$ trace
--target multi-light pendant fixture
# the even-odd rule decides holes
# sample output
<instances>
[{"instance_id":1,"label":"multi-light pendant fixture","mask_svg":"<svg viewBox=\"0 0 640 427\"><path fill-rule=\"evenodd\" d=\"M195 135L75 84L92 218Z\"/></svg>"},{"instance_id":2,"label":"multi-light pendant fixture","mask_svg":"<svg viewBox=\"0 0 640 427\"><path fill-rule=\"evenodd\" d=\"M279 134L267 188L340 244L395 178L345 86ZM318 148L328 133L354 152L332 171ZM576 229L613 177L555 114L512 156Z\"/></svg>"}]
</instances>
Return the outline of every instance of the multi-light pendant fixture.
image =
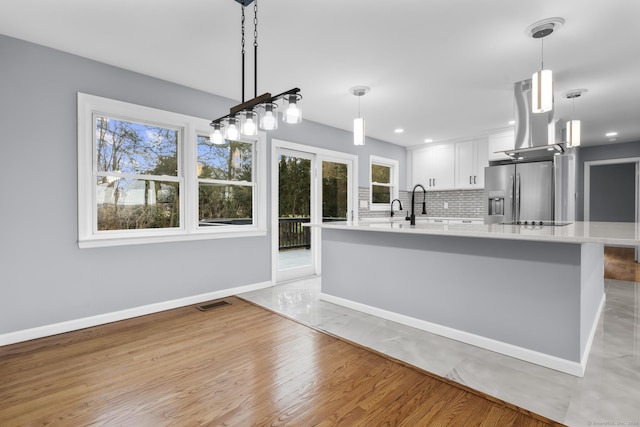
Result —
<instances>
[{"instance_id":1,"label":"multi-light pendant fixture","mask_svg":"<svg viewBox=\"0 0 640 427\"><path fill-rule=\"evenodd\" d=\"M565 140L568 147L575 147L580 146L581 134L581 125L580 120L575 119L575 99L579 97L583 94L587 92L587 89L576 89L565 93L565 97L572 100L572 115L571 120L567 121Z\"/></svg>"},{"instance_id":2,"label":"multi-light pendant fixture","mask_svg":"<svg viewBox=\"0 0 640 427\"><path fill-rule=\"evenodd\" d=\"M257 96L257 84L258 14L257 0L234 0L241 5L242 12L241 19L242 41L242 103L230 108L230 113L213 121L209 124L213 129L210 134L210 141L215 144L222 144L226 140L234 140L242 136L256 136L259 128L266 131L278 129L278 106L277 101L282 100L284 105L282 117L283 123L294 124L302 122L302 114L298 103L302 98L299 88L294 88L274 96L268 93ZM254 98L245 102L245 89L244 85L245 67L245 7L254 2Z\"/></svg>"},{"instance_id":3,"label":"multi-light pendant fixture","mask_svg":"<svg viewBox=\"0 0 640 427\"><path fill-rule=\"evenodd\" d=\"M353 131L354 141L354 145L365 145L365 122L363 117L361 117L360 110L360 98L364 95L370 91L370 87L364 86L356 86L349 89L350 93L358 97L358 117L354 119L354 127Z\"/></svg>"}]
</instances>

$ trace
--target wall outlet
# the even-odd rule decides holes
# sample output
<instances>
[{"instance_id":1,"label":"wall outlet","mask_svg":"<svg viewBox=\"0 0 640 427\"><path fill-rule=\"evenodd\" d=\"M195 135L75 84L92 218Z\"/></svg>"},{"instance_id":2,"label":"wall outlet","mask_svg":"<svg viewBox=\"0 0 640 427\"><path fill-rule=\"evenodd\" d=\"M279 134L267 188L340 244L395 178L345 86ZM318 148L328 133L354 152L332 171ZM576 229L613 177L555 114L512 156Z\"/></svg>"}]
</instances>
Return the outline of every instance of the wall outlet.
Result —
<instances>
[{"instance_id":1,"label":"wall outlet","mask_svg":"<svg viewBox=\"0 0 640 427\"><path fill-rule=\"evenodd\" d=\"M448 202L444 202L444 209L448 209L449 205Z\"/></svg>"}]
</instances>

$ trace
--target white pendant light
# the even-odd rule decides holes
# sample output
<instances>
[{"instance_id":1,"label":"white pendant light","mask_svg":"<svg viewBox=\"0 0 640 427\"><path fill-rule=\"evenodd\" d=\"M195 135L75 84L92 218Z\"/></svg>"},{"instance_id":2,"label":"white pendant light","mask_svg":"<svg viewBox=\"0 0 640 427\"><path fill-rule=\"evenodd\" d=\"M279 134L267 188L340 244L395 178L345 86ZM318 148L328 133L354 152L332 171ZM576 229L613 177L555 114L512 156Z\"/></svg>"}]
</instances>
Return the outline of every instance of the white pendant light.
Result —
<instances>
[{"instance_id":1,"label":"white pendant light","mask_svg":"<svg viewBox=\"0 0 640 427\"><path fill-rule=\"evenodd\" d=\"M283 122L290 124L296 124L302 122L302 113L300 108L297 102L301 97L297 94L291 94L284 97L284 105Z\"/></svg>"},{"instance_id":2,"label":"white pendant light","mask_svg":"<svg viewBox=\"0 0 640 427\"><path fill-rule=\"evenodd\" d=\"M278 125L277 109L278 107L276 103L265 103L260 105L260 128L264 130L273 130L277 129Z\"/></svg>"},{"instance_id":3,"label":"white pendant light","mask_svg":"<svg viewBox=\"0 0 640 427\"><path fill-rule=\"evenodd\" d=\"M257 135L257 114L253 111L244 111L241 116L241 133L246 136L253 136Z\"/></svg>"},{"instance_id":4,"label":"white pendant light","mask_svg":"<svg viewBox=\"0 0 640 427\"><path fill-rule=\"evenodd\" d=\"M537 39L541 39L542 54L541 69L532 75L532 113L543 113L553 110L553 75L552 71L544 68L544 44L543 39L552 33L563 25L565 19L559 18L548 18L537 22L527 28L526 32L530 36Z\"/></svg>"},{"instance_id":5,"label":"white pendant light","mask_svg":"<svg viewBox=\"0 0 640 427\"><path fill-rule=\"evenodd\" d=\"M354 139L354 145L365 145L365 125L364 118L359 117L354 119L353 135Z\"/></svg>"},{"instance_id":6,"label":"white pendant light","mask_svg":"<svg viewBox=\"0 0 640 427\"><path fill-rule=\"evenodd\" d=\"M580 137L581 139L580 130L581 132L580 125L580 120L571 120L567 122L566 137L566 141L569 147L576 147L580 145Z\"/></svg>"},{"instance_id":7,"label":"white pendant light","mask_svg":"<svg viewBox=\"0 0 640 427\"><path fill-rule=\"evenodd\" d=\"M532 112L537 113L542 113L550 111L553 109L553 82L552 71L543 69L533 74L532 79Z\"/></svg>"},{"instance_id":8,"label":"white pendant light","mask_svg":"<svg viewBox=\"0 0 640 427\"><path fill-rule=\"evenodd\" d=\"M220 123L216 123L212 125L213 129L210 134L210 139L211 143L218 145L223 144L224 141L224 137L222 132L223 130L223 125Z\"/></svg>"},{"instance_id":9,"label":"white pendant light","mask_svg":"<svg viewBox=\"0 0 640 427\"><path fill-rule=\"evenodd\" d=\"M238 125L237 127L238 119L235 117L230 117L228 120L228 124L226 128L225 138L228 140L235 140L238 138L239 134Z\"/></svg>"},{"instance_id":10,"label":"white pendant light","mask_svg":"<svg viewBox=\"0 0 640 427\"><path fill-rule=\"evenodd\" d=\"M581 121L574 118L575 114L575 99L581 96L588 91L586 89L576 89L567 92L563 95L568 99L572 99L572 115L571 120L567 121L565 140L568 147L575 147L580 146L581 140Z\"/></svg>"},{"instance_id":11,"label":"white pendant light","mask_svg":"<svg viewBox=\"0 0 640 427\"><path fill-rule=\"evenodd\" d=\"M360 98L371 90L366 86L356 86L349 89L350 93L358 97L358 118L354 118L354 126L353 131L354 141L354 145L365 145L365 122L360 113Z\"/></svg>"}]
</instances>

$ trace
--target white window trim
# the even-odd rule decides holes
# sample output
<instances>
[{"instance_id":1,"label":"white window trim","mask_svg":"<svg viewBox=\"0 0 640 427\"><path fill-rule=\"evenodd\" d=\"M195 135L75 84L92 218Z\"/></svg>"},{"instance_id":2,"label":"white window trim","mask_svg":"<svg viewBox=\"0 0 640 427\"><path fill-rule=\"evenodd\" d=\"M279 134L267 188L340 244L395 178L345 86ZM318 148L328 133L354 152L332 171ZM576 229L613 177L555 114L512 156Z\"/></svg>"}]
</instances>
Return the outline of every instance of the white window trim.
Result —
<instances>
[{"instance_id":1,"label":"white window trim","mask_svg":"<svg viewBox=\"0 0 640 427\"><path fill-rule=\"evenodd\" d=\"M399 197L399 161L374 155L370 155L369 172L369 211L381 211L390 209L390 205L387 203L373 203L372 190L373 185L390 186L391 188L391 200L395 199ZM371 169L373 164L391 167L390 176L391 184L381 183L375 183L371 181Z\"/></svg>"},{"instance_id":2,"label":"white window trim","mask_svg":"<svg viewBox=\"0 0 640 427\"><path fill-rule=\"evenodd\" d=\"M208 120L124 102L82 93L78 94L78 247L86 248L210 239L263 236L267 234L266 206L267 198L266 149L266 136L263 131L259 133L256 141L245 141L254 143L255 157L253 166L256 189L254 193L255 220L253 225L214 227L198 227L197 168L197 135L208 134L210 129ZM95 147L93 118L94 114L103 114L107 116L158 124L181 129L180 154L182 174L178 179L181 183L180 202L181 226L173 229L152 229L99 232L95 231L96 215L94 172L94 151Z\"/></svg>"}]
</instances>

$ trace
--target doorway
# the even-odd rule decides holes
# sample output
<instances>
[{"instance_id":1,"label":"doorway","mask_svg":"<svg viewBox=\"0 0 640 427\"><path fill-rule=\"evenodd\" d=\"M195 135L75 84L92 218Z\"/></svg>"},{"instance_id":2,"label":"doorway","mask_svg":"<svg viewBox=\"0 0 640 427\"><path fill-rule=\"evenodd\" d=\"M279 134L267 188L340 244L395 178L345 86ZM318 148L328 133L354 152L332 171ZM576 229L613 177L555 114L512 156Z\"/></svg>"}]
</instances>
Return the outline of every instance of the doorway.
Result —
<instances>
[{"instance_id":1,"label":"doorway","mask_svg":"<svg viewBox=\"0 0 640 427\"><path fill-rule=\"evenodd\" d=\"M272 159L272 246L272 281L276 283L312 276L320 274L320 243L321 231L317 228L308 226L309 223L344 221L353 218L354 195L358 194L355 180L356 156L287 142L274 140Z\"/></svg>"},{"instance_id":2,"label":"doorway","mask_svg":"<svg viewBox=\"0 0 640 427\"><path fill-rule=\"evenodd\" d=\"M640 158L624 158L584 162L584 221L629 222L638 222L640 218L640 185L639 181L640 167ZM632 253L632 259L637 263L639 252L637 247L625 248L605 247L605 260L607 267L617 273L605 273L619 275L622 270L630 269L629 259Z\"/></svg>"}]
</instances>

